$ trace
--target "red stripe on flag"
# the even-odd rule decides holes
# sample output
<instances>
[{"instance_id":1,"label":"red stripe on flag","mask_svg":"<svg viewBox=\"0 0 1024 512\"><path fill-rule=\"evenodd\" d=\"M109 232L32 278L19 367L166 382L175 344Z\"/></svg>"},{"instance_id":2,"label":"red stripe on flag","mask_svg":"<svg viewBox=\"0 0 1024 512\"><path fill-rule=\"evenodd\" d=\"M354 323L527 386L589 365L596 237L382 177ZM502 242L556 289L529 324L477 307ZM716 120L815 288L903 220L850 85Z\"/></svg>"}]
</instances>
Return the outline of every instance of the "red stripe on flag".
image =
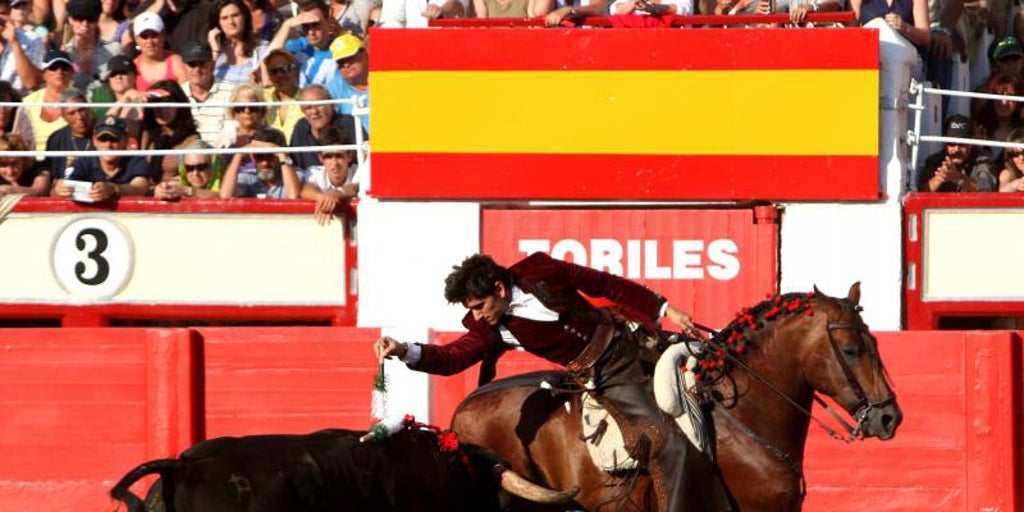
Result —
<instances>
[{"instance_id":1,"label":"red stripe on flag","mask_svg":"<svg viewBox=\"0 0 1024 512\"><path fill-rule=\"evenodd\" d=\"M551 200L876 200L880 197L877 156L641 155L600 155L401 153L374 153L371 195L382 198Z\"/></svg>"},{"instance_id":2,"label":"red stripe on flag","mask_svg":"<svg viewBox=\"0 0 1024 512\"><path fill-rule=\"evenodd\" d=\"M601 30L517 29L486 28L482 29L372 29L372 71L437 70L560 70L753 70L814 69L877 69L879 46L877 30L851 28L838 30L730 29L628 29Z\"/></svg>"}]
</instances>

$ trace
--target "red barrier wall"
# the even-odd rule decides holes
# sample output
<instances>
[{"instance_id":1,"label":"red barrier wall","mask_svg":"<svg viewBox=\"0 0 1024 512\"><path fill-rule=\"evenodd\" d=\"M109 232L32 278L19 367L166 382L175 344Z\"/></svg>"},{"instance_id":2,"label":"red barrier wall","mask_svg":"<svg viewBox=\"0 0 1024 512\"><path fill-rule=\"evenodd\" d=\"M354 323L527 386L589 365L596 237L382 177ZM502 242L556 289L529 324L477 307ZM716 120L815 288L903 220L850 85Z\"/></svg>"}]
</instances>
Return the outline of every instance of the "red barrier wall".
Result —
<instances>
[{"instance_id":1,"label":"red barrier wall","mask_svg":"<svg viewBox=\"0 0 1024 512\"><path fill-rule=\"evenodd\" d=\"M349 328L205 328L197 330L205 346L206 438L262 433L305 433L329 427L368 429L370 418L370 394L378 366L368 343L380 336L380 330Z\"/></svg>"},{"instance_id":2,"label":"red barrier wall","mask_svg":"<svg viewBox=\"0 0 1024 512\"><path fill-rule=\"evenodd\" d=\"M197 374L198 338L188 330L170 329L10 329L0 330L0 437L0 504L4 510L108 510L112 507L106 493L119 476L141 461L176 453L198 440L196 399L199 392Z\"/></svg>"},{"instance_id":3,"label":"red barrier wall","mask_svg":"<svg viewBox=\"0 0 1024 512\"><path fill-rule=\"evenodd\" d=\"M833 440L813 424L809 435L805 468L808 490L804 510L813 511L1020 511L1021 428L1024 422L1020 412L1020 391L1024 388L1020 335L1008 332L917 332L878 333L882 357L893 380L905 421L892 441L867 440L846 444ZM446 426L458 401L476 387L477 366L462 376L432 378L432 422ZM524 353L514 353L499 360L499 376L552 367L544 361ZM449 341L458 335L448 333L437 336L440 343ZM815 415L829 423L829 416L819 409Z\"/></svg>"}]
</instances>

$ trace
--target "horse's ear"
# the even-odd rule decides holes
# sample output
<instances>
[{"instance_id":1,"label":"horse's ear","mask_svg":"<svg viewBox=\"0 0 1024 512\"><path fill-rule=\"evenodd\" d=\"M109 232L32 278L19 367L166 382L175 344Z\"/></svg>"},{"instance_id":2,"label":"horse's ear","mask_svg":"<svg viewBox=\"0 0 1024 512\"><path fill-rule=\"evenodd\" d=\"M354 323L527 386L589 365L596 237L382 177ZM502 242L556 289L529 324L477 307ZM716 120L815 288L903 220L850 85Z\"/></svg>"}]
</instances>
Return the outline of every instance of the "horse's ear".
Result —
<instances>
[{"instance_id":1,"label":"horse's ear","mask_svg":"<svg viewBox=\"0 0 1024 512\"><path fill-rule=\"evenodd\" d=\"M816 296L818 296L822 295L820 291L817 287L815 283L813 286L812 284L813 294Z\"/></svg>"},{"instance_id":2,"label":"horse's ear","mask_svg":"<svg viewBox=\"0 0 1024 512\"><path fill-rule=\"evenodd\" d=\"M852 284L849 290L847 298L854 306L858 306L861 294L860 285L859 281Z\"/></svg>"}]
</instances>

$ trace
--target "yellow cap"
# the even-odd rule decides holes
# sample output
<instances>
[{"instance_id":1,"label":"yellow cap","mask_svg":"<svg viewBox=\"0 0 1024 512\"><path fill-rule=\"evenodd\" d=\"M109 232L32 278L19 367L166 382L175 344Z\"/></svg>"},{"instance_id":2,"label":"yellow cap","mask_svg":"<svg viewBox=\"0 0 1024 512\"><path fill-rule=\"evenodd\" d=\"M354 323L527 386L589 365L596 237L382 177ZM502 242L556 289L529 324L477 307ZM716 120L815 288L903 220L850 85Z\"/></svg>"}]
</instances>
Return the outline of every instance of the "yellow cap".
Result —
<instances>
[{"instance_id":1,"label":"yellow cap","mask_svg":"<svg viewBox=\"0 0 1024 512\"><path fill-rule=\"evenodd\" d=\"M329 48L334 60L338 60L346 58L356 54L361 49L366 46L363 40L350 32L347 32L334 39Z\"/></svg>"}]
</instances>

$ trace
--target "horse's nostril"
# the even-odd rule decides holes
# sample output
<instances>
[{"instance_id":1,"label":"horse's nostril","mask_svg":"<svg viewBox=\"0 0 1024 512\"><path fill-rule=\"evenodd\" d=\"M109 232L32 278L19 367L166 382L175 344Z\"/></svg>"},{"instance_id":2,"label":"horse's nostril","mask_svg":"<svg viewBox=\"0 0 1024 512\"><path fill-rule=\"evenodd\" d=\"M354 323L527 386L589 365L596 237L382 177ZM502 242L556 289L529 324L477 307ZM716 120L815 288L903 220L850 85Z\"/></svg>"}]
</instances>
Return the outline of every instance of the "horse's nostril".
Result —
<instances>
[{"instance_id":1,"label":"horse's nostril","mask_svg":"<svg viewBox=\"0 0 1024 512\"><path fill-rule=\"evenodd\" d=\"M884 428L888 429L892 428L894 420L893 416L886 414L880 418L881 423Z\"/></svg>"}]
</instances>

